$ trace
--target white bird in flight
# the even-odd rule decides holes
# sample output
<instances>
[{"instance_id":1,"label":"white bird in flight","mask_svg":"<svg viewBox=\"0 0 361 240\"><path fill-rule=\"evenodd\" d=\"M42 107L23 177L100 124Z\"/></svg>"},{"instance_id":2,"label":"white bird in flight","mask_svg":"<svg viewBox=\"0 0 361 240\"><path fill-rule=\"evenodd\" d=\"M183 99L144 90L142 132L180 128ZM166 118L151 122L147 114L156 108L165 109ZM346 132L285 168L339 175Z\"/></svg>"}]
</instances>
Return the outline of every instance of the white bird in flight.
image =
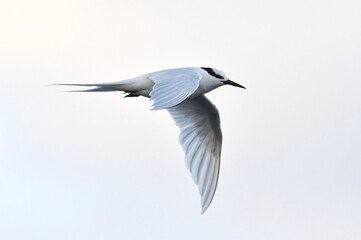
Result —
<instances>
[{"instance_id":1,"label":"white bird in flight","mask_svg":"<svg viewBox=\"0 0 361 240\"><path fill-rule=\"evenodd\" d=\"M191 172L193 180L197 184L201 198L202 214L207 210L215 194L219 174L222 139L219 114L217 108L203 95L223 85L231 85L236 87L245 88L245 87L228 79L224 73L214 68L200 67L194 67L192 68L179 68L160 71L147 74L134 78L111 83L87 84L57 84L59 85L89 87L95 87L90 89L74 92L93 92L122 91L128 94L124 97L134 97L143 96L149 98L153 101L153 110L167 109L180 129L179 141L182 146L185 153L185 160L187 169Z\"/></svg>"}]
</instances>

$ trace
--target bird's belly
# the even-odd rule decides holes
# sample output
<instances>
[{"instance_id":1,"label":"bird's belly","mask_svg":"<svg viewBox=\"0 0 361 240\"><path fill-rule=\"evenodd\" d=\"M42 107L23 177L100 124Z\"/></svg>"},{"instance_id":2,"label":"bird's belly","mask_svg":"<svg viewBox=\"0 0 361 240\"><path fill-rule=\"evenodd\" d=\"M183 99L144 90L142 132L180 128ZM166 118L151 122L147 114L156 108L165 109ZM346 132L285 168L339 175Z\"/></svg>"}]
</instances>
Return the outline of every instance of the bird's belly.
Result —
<instances>
[{"instance_id":1,"label":"bird's belly","mask_svg":"<svg viewBox=\"0 0 361 240\"><path fill-rule=\"evenodd\" d=\"M148 78L144 78L140 79L137 79L129 85L129 89L130 91L139 95L142 96L149 98L150 96L150 92L151 92L154 85L154 82Z\"/></svg>"}]
</instances>

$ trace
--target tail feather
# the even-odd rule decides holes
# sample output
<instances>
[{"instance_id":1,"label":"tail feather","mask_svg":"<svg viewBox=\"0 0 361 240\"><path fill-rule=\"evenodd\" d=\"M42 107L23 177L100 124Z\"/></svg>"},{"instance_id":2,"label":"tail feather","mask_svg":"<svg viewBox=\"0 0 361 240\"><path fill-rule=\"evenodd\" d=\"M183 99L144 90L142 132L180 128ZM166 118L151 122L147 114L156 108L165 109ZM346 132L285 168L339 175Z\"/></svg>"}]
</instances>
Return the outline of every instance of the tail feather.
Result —
<instances>
[{"instance_id":1,"label":"tail feather","mask_svg":"<svg viewBox=\"0 0 361 240\"><path fill-rule=\"evenodd\" d=\"M104 83L84 84L51 84L47 86L66 86L85 87L96 87L94 88L82 90L70 90L65 92L100 92L119 91L126 91L126 88L123 87L128 83L115 82L117 83Z\"/></svg>"},{"instance_id":2,"label":"tail feather","mask_svg":"<svg viewBox=\"0 0 361 240\"><path fill-rule=\"evenodd\" d=\"M118 91L122 91L120 90L110 88L100 87L95 87L97 88L93 88L84 90L69 90L64 92L103 92Z\"/></svg>"},{"instance_id":3,"label":"tail feather","mask_svg":"<svg viewBox=\"0 0 361 240\"><path fill-rule=\"evenodd\" d=\"M76 84L52 84L49 86L67 86L89 88L87 89L81 89L79 90L75 89L71 89L67 92L103 92L118 91L122 91L129 94L125 97L134 97L139 96L150 97L149 94L152 89L154 85L154 82L148 78L144 77L139 77L137 78L129 79L121 81L108 83L98 83Z\"/></svg>"},{"instance_id":4,"label":"tail feather","mask_svg":"<svg viewBox=\"0 0 361 240\"><path fill-rule=\"evenodd\" d=\"M71 83L67 84L69 83L63 84L50 84L46 86L73 86L86 87L90 87L94 86L95 87L110 86L114 86L123 85L127 83L117 82L113 82L111 83L97 83L81 84L75 84Z\"/></svg>"}]
</instances>

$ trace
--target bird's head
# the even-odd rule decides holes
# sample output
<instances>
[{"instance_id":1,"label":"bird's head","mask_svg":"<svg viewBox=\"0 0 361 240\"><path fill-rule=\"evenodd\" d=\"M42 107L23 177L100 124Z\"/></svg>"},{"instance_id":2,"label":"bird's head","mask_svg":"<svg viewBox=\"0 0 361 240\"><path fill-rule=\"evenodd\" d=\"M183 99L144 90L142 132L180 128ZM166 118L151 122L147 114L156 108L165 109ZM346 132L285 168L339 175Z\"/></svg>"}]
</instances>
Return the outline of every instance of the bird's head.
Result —
<instances>
[{"instance_id":1,"label":"bird's head","mask_svg":"<svg viewBox=\"0 0 361 240\"><path fill-rule=\"evenodd\" d=\"M228 79L225 74L221 71L217 69L213 68L202 67L202 69L206 71L215 83L220 86L227 85L229 85L237 87L244 88L245 90L245 87L239 84Z\"/></svg>"}]
</instances>

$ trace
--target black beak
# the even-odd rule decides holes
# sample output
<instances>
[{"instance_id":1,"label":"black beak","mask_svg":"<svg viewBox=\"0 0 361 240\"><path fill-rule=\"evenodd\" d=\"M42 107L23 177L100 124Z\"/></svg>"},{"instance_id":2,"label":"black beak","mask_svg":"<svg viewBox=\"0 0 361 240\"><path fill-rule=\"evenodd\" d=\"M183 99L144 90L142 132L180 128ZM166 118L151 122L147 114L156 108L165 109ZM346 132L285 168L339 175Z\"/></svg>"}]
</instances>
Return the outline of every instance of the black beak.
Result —
<instances>
[{"instance_id":1,"label":"black beak","mask_svg":"<svg viewBox=\"0 0 361 240\"><path fill-rule=\"evenodd\" d=\"M247 89L245 87L237 83L230 80L225 80L227 81L222 81L223 83L227 85L231 85L237 87Z\"/></svg>"}]
</instances>

